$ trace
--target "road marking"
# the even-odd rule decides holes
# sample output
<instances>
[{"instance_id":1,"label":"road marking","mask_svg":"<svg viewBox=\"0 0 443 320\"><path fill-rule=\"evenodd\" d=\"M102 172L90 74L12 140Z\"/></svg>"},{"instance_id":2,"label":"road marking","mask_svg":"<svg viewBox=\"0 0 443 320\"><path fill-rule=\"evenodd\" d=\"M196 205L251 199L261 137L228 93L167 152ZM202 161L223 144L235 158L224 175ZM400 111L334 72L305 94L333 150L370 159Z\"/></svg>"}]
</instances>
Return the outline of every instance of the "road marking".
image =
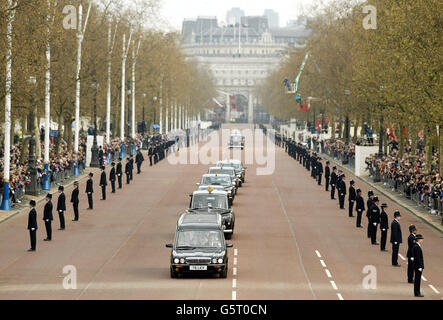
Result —
<instances>
[{"instance_id":1,"label":"road marking","mask_svg":"<svg viewBox=\"0 0 443 320\"><path fill-rule=\"evenodd\" d=\"M238 254L238 249L234 249L234 256L237 256Z\"/></svg>"},{"instance_id":2,"label":"road marking","mask_svg":"<svg viewBox=\"0 0 443 320\"><path fill-rule=\"evenodd\" d=\"M233 268L233 275L237 275L237 268Z\"/></svg>"},{"instance_id":3,"label":"road marking","mask_svg":"<svg viewBox=\"0 0 443 320\"><path fill-rule=\"evenodd\" d=\"M400 254L397 255L403 260L406 261L406 259Z\"/></svg>"},{"instance_id":4,"label":"road marking","mask_svg":"<svg viewBox=\"0 0 443 320\"><path fill-rule=\"evenodd\" d=\"M315 251L318 257L321 258L321 255L319 251L317 250Z\"/></svg>"},{"instance_id":5,"label":"road marking","mask_svg":"<svg viewBox=\"0 0 443 320\"><path fill-rule=\"evenodd\" d=\"M331 278L332 278L332 276L329 270L327 269L325 269L325 271L328 277Z\"/></svg>"},{"instance_id":6,"label":"road marking","mask_svg":"<svg viewBox=\"0 0 443 320\"><path fill-rule=\"evenodd\" d=\"M323 267L326 267L326 265L323 260L320 260L320 264L321 263Z\"/></svg>"},{"instance_id":7,"label":"road marking","mask_svg":"<svg viewBox=\"0 0 443 320\"><path fill-rule=\"evenodd\" d=\"M332 286L335 290L339 290L338 289L334 281L332 279L330 282Z\"/></svg>"},{"instance_id":8,"label":"road marking","mask_svg":"<svg viewBox=\"0 0 443 320\"><path fill-rule=\"evenodd\" d=\"M234 258L234 265L237 265L237 258Z\"/></svg>"},{"instance_id":9,"label":"road marking","mask_svg":"<svg viewBox=\"0 0 443 320\"><path fill-rule=\"evenodd\" d=\"M344 299L340 293L337 293L337 295L339 299L340 300L344 300Z\"/></svg>"},{"instance_id":10,"label":"road marking","mask_svg":"<svg viewBox=\"0 0 443 320\"><path fill-rule=\"evenodd\" d=\"M422 274L422 279L425 281L429 281L425 278Z\"/></svg>"},{"instance_id":11,"label":"road marking","mask_svg":"<svg viewBox=\"0 0 443 320\"><path fill-rule=\"evenodd\" d=\"M234 288L236 288L237 282L236 284L236 279L233 279L232 286Z\"/></svg>"},{"instance_id":12,"label":"road marking","mask_svg":"<svg viewBox=\"0 0 443 320\"><path fill-rule=\"evenodd\" d=\"M429 285L429 286L435 293L439 294L440 293L433 285Z\"/></svg>"},{"instance_id":13,"label":"road marking","mask_svg":"<svg viewBox=\"0 0 443 320\"><path fill-rule=\"evenodd\" d=\"M236 291L232 291L232 300L236 300L237 298L237 296Z\"/></svg>"}]
</instances>

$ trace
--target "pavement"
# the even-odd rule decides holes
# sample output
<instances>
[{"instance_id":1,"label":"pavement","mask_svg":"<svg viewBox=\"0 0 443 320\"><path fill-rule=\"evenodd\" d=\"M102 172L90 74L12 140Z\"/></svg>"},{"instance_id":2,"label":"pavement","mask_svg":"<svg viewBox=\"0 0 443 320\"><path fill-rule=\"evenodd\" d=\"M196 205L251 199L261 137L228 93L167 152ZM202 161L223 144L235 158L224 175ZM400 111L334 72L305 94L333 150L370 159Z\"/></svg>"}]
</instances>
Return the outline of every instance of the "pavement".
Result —
<instances>
[{"instance_id":1,"label":"pavement","mask_svg":"<svg viewBox=\"0 0 443 320\"><path fill-rule=\"evenodd\" d=\"M80 222L71 222L73 214L70 204L66 213L67 227L65 231L54 230L52 242L43 242L45 232L42 217L43 203L37 206L39 228L37 235L37 252L27 252L30 238L26 229L27 215L16 215L0 224L0 299L33 299L88 300L92 299L227 300L294 300L415 300L412 285L406 282L406 262L400 259L401 268L391 267L391 252L381 252L378 246L372 246L366 236L366 229L356 229L355 218L349 218L346 210L339 210L338 201L331 200L329 194L310 177L310 173L279 148L275 148L275 172L271 175L256 175L257 164L247 164L246 180L235 199L236 229L231 241L235 247L229 249L229 273L226 279L207 277L190 277L171 279L169 273L170 250L164 245L173 241L177 218L189 206L189 195L209 166L204 164L174 164L164 161L153 167L144 161L141 175L134 174L134 181L115 194L108 193L107 201L99 201L98 175L94 175L94 210L86 212L87 203L84 180L80 184ZM407 235L407 226L413 222L425 237L424 248L425 269L422 287L423 299L439 300L443 299L443 240L441 234L409 212L405 212L401 221L405 242ZM67 278L69 266L75 266L76 289L64 289L63 284ZM380 197L390 205L388 212L392 213L399 206L389 199ZM269 143L255 146L255 154L267 151ZM372 275L375 288L364 287L365 278ZM406 244L401 244L400 251L401 257L406 257ZM220 146L211 152L225 152L226 146ZM248 125L229 125L239 129L252 128ZM58 227L58 218L54 217L53 230ZM65 193L70 196L72 187L67 187ZM369 187L360 185L365 193Z\"/></svg>"}]
</instances>

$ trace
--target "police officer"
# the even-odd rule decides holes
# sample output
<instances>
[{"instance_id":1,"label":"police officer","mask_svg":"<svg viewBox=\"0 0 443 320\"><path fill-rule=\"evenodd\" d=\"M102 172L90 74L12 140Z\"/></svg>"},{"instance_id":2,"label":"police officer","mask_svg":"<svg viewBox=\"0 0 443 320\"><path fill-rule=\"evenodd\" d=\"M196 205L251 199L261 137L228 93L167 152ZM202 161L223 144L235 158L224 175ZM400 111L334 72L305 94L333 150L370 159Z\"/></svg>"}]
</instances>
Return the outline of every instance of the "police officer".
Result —
<instances>
[{"instance_id":1,"label":"police officer","mask_svg":"<svg viewBox=\"0 0 443 320\"><path fill-rule=\"evenodd\" d=\"M401 215L399 211L395 211L394 214L394 219L391 224L391 236L390 241L392 244L392 265L398 267L402 266L398 263L398 254L400 245L402 242L402 236L401 227L399 222Z\"/></svg>"},{"instance_id":2,"label":"police officer","mask_svg":"<svg viewBox=\"0 0 443 320\"><path fill-rule=\"evenodd\" d=\"M371 232L371 241L372 245L379 245L376 241L377 229L377 227L380 221L380 210L378 206L379 205L379 201L378 197L374 197L372 204L369 211L370 211L370 216Z\"/></svg>"},{"instance_id":3,"label":"police officer","mask_svg":"<svg viewBox=\"0 0 443 320\"><path fill-rule=\"evenodd\" d=\"M362 212L365 210L365 206L363 197L362 196L362 191L361 189L357 189L356 204L357 217L356 222L356 227L358 228L362 228L361 223Z\"/></svg>"},{"instance_id":4,"label":"police officer","mask_svg":"<svg viewBox=\"0 0 443 320\"><path fill-rule=\"evenodd\" d=\"M70 201L73 205L74 215L74 219L71 221L79 221L79 213L78 209L79 201L79 185L78 181L75 181L74 184L74 188L71 195L71 201Z\"/></svg>"},{"instance_id":5,"label":"police officer","mask_svg":"<svg viewBox=\"0 0 443 320\"><path fill-rule=\"evenodd\" d=\"M350 183L348 200L349 206L349 217L353 217L353 213L354 203L356 199L356 192L354 187L355 183L354 180L351 180Z\"/></svg>"},{"instance_id":6,"label":"police officer","mask_svg":"<svg viewBox=\"0 0 443 320\"><path fill-rule=\"evenodd\" d=\"M31 210L30 211L28 215L28 225L27 229L29 230L31 247L28 251L35 251L36 249L36 233L38 228L37 221L37 214L35 209L36 203L34 200L31 200L29 204Z\"/></svg>"},{"instance_id":7,"label":"police officer","mask_svg":"<svg viewBox=\"0 0 443 320\"><path fill-rule=\"evenodd\" d=\"M340 209L345 209L344 207L345 197L347 192L346 189L345 176L343 173L340 177L340 179L337 186L338 186L339 200Z\"/></svg>"},{"instance_id":8,"label":"police officer","mask_svg":"<svg viewBox=\"0 0 443 320\"><path fill-rule=\"evenodd\" d=\"M131 166L129 156L128 158L125 166L126 182L128 184L130 184L130 176Z\"/></svg>"},{"instance_id":9,"label":"police officer","mask_svg":"<svg viewBox=\"0 0 443 320\"><path fill-rule=\"evenodd\" d=\"M64 188L63 186L59 186L58 188L59 198L58 196L57 207L57 211L59 216L60 222L60 228L57 230L65 230L65 224L64 211L66 211L66 201L64 192Z\"/></svg>"},{"instance_id":10,"label":"police officer","mask_svg":"<svg viewBox=\"0 0 443 320\"><path fill-rule=\"evenodd\" d=\"M102 165L101 170L102 170L100 180L100 186L102 190L102 199L100 200L106 200L106 193L107 179L105 171L105 167L103 166Z\"/></svg>"},{"instance_id":11,"label":"police officer","mask_svg":"<svg viewBox=\"0 0 443 320\"><path fill-rule=\"evenodd\" d=\"M144 160L144 158L140 150L138 150L137 153L136 157L135 161L136 159L137 169L137 174L140 174L141 172L141 166Z\"/></svg>"},{"instance_id":12,"label":"police officer","mask_svg":"<svg viewBox=\"0 0 443 320\"><path fill-rule=\"evenodd\" d=\"M425 297L421 293L420 287L422 274L424 267L424 262L422 248L422 243L424 238L421 234L417 234L415 238L415 244L412 251L412 256L414 263L414 271L415 275L414 282L414 296L417 297Z\"/></svg>"},{"instance_id":13,"label":"police officer","mask_svg":"<svg viewBox=\"0 0 443 320\"><path fill-rule=\"evenodd\" d=\"M323 160L319 157L316 165L317 169L318 185L321 186L321 182L323 173L323 166L321 160Z\"/></svg>"},{"instance_id":14,"label":"police officer","mask_svg":"<svg viewBox=\"0 0 443 320\"><path fill-rule=\"evenodd\" d=\"M46 197L46 201L47 201L44 207L43 222L44 220L47 236L44 240L45 241L51 241L52 239L52 228L51 224L53 219L53 212L52 214L53 209L53 205L51 200L52 198L52 194L48 193Z\"/></svg>"},{"instance_id":15,"label":"police officer","mask_svg":"<svg viewBox=\"0 0 443 320\"><path fill-rule=\"evenodd\" d=\"M123 175L122 167L121 158L119 158L117 166L116 174L117 174L119 189L122 189L122 173Z\"/></svg>"},{"instance_id":16,"label":"police officer","mask_svg":"<svg viewBox=\"0 0 443 320\"><path fill-rule=\"evenodd\" d=\"M388 216L385 210L388 206L385 202L381 206L382 210L380 214L380 228L381 232L380 249L382 251L387 251L386 248L387 232L388 234L389 225Z\"/></svg>"},{"instance_id":17,"label":"police officer","mask_svg":"<svg viewBox=\"0 0 443 320\"><path fill-rule=\"evenodd\" d=\"M328 161L326 161L325 172L325 191L329 191L330 175L331 177L330 166L330 162Z\"/></svg>"},{"instance_id":18,"label":"police officer","mask_svg":"<svg viewBox=\"0 0 443 320\"><path fill-rule=\"evenodd\" d=\"M112 169L111 167L109 179L111 183L112 191L111 193L115 193L115 187L116 175L115 164L113 161L111 164Z\"/></svg>"},{"instance_id":19,"label":"police officer","mask_svg":"<svg viewBox=\"0 0 443 320\"><path fill-rule=\"evenodd\" d=\"M131 182L133 180L133 176L134 162L133 156L131 155L129 159L130 167L130 178Z\"/></svg>"},{"instance_id":20,"label":"police officer","mask_svg":"<svg viewBox=\"0 0 443 320\"><path fill-rule=\"evenodd\" d=\"M152 144L150 143L148 151L149 161L150 161L150 165L152 168L153 162L153 148Z\"/></svg>"},{"instance_id":21,"label":"police officer","mask_svg":"<svg viewBox=\"0 0 443 320\"><path fill-rule=\"evenodd\" d=\"M337 169L334 165L333 170L333 171L331 175L331 199L334 200L335 198L335 191L336 185L338 178L338 176L336 172L337 170Z\"/></svg>"},{"instance_id":22,"label":"police officer","mask_svg":"<svg viewBox=\"0 0 443 320\"><path fill-rule=\"evenodd\" d=\"M409 230L410 234L408 238L408 248L407 252L408 264L408 269L407 273L408 283L414 283L414 267L413 250L413 246L414 248L416 238L417 230L415 225L410 225Z\"/></svg>"},{"instance_id":23,"label":"police officer","mask_svg":"<svg viewBox=\"0 0 443 320\"><path fill-rule=\"evenodd\" d=\"M88 210L92 210L93 208L93 181L92 176L93 178L93 174L91 171L89 174L89 179L87 180L86 187L86 191L88 198L88 202L89 206Z\"/></svg>"},{"instance_id":24,"label":"police officer","mask_svg":"<svg viewBox=\"0 0 443 320\"><path fill-rule=\"evenodd\" d=\"M373 203L373 199L376 197L371 189L368 193L367 208L366 216L368 220L367 235L368 238L371 238L372 225L370 219L370 210Z\"/></svg>"}]
</instances>

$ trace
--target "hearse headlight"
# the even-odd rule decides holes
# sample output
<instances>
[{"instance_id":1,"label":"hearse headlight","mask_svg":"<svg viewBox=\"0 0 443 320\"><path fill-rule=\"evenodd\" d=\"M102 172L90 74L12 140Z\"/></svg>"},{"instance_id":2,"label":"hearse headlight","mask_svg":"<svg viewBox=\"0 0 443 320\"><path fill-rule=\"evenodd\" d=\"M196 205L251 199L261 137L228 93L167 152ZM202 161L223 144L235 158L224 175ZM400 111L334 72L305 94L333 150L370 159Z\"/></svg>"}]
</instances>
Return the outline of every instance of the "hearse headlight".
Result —
<instances>
[{"instance_id":1,"label":"hearse headlight","mask_svg":"<svg viewBox=\"0 0 443 320\"><path fill-rule=\"evenodd\" d=\"M179 263L179 259L177 258L175 258L174 261L175 264L178 264Z\"/></svg>"},{"instance_id":2,"label":"hearse headlight","mask_svg":"<svg viewBox=\"0 0 443 320\"><path fill-rule=\"evenodd\" d=\"M221 263L219 264L223 263L223 259L221 258L219 258L218 261L218 263Z\"/></svg>"},{"instance_id":3,"label":"hearse headlight","mask_svg":"<svg viewBox=\"0 0 443 320\"><path fill-rule=\"evenodd\" d=\"M184 264L185 263L185 259L183 258L181 258L180 261L181 264Z\"/></svg>"},{"instance_id":4,"label":"hearse headlight","mask_svg":"<svg viewBox=\"0 0 443 320\"><path fill-rule=\"evenodd\" d=\"M217 258L213 258L212 261L213 264L216 264L217 262Z\"/></svg>"}]
</instances>

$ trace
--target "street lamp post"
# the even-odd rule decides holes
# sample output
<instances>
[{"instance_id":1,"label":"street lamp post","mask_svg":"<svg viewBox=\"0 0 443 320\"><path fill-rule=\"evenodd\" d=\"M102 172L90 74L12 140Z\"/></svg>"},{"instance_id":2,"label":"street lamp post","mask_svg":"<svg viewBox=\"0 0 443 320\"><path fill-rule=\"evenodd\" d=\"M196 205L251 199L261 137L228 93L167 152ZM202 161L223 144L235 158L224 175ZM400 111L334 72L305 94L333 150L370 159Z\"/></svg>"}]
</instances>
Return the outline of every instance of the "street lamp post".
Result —
<instances>
[{"instance_id":1,"label":"street lamp post","mask_svg":"<svg viewBox=\"0 0 443 320\"><path fill-rule=\"evenodd\" d=\"M347 145L349 143L350 127L349 115L348 110L346 110L345 123L345 141ZM347 103L349 100L350 90L346 89L345 92L346 97L347 95Z\"/></svg>"},{"instance_id":2,"label":"street lamp post","mask_svg":"<svg viewBox=\"0 0 443 320\"><path fill-rule=\"evenodd\" d=\"M99 167L98 151L97 140L97 118L96 120L97 114L97 91L99 86L98 82L94 76L94 78L92 83L92 87L94 91L93 96L94 102L93 100L94 106L94 124L93 141L93 145L91 149L91 160L90 167Z\"/></svg>"},{"instance_id":3,"label":"street lamp post","mask_svg":"<svg viewBox=\"0 0 443 320\"><path fill-rule=\"evenodd\" d=\"M26 188L25 194L36 196L40 194L37 181L37 169L35 165L35 151L34 128L34 114L33 110L34 106L34 100L33 93L31 93L30 98L30 114L29 125L30 135L29 148L28 167L28 171L30 175L30 181ZM31 84L33 89L34 89L36 82L36 77L31 76L28 81L29 84Z\"/></svg>"},{"instance_id":4,"label":"street lamp post","mask_svg":"<svg viewBox=\"0 0 443 320\"><path fill-rule=\"evenodd\" d=\"M142 118L142 136L144 139L145 135L146 126L145 117L145 100L147 95L145 94L147 93L143 93L143 107L142 111L143 109Z\"/></svg>"},{"instance_id":5,"label":"street lamp post","mask_svg":"<svg viewBox=\"0 0 443 320\"><path fill-rule=\"evenodd\" d=\"M384 135L383 131L384 123L383 110L383 106L381 102L378 105L378 106L380 113L380 121L379 126L380 124L379 131L379 144L378 159L382 159L384 155L383 148L383 135ZM380 182L381 180L381 173L379 169L377 167L373 181L376 182ZM380 91L384 91L385 87L384 86L380 86Z\"/></svg>"}]
</instances>

